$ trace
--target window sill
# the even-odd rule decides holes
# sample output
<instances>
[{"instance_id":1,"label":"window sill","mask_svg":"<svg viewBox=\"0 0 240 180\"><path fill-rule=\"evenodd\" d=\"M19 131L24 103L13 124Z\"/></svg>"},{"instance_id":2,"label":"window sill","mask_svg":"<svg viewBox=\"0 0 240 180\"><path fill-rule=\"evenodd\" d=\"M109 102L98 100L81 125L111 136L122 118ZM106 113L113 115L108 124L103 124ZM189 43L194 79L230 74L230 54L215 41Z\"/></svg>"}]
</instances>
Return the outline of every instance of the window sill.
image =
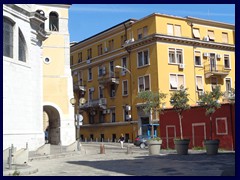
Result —
<instances>
[{"instance_id":1,"label":"window sill","mask_svg":"<svg viewBox=\"0 0 240 180\"><path fill-rule=\"evenodd\" d=\"M136 67L139 69L142 68L149 66L150 66L150 64L146 64L146 65Z\"/></svg>"}]
</instances>

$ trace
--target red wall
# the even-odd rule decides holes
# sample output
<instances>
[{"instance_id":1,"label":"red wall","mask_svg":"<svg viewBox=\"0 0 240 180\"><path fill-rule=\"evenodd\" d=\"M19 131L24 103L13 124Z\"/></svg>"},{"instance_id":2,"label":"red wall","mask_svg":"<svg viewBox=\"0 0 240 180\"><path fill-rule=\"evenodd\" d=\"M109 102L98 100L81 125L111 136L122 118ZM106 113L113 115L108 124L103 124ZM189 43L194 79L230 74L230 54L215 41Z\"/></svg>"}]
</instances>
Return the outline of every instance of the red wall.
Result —
<instances>
[{"instance_id":1,"label":"red wall","mask_svg":"<svg viewBox=\"0 0 240 180\"><path fill-rule=\"evenodd\" d=\"M235 106L228 104L222 104L221 108L217 109L216 111L212 116L212 121L213 139L219 139L220 143L219 147L228 150L235 150ZM209 116L205 116L205 109L200 107L192 107L191 109L184 112L183 113L182 125L183 129L183 138L190 138L190 143L189 148L198 146L203 147L203 139L210 139L210 123ZM180 129L178 116L176 112L172 110L165 110L164 113L160 115L160 136L163 140L162 148L164 149L169 148L174 149L174 145L173 140L175 138L180 138Z\"/></svg>"}]
</instances>

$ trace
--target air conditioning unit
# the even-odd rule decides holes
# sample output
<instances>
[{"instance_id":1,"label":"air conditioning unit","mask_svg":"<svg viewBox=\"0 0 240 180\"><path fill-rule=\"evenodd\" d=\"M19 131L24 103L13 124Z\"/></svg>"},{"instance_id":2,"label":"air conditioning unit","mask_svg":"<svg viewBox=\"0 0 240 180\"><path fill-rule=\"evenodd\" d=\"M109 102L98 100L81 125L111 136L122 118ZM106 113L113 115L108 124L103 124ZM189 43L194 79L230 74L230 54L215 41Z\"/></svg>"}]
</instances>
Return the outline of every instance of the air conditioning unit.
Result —
<instances>
[{"instance_id":1,"label":"air conditioning unit","mask_svg":"<svg viewBox=\"0 0 240 180\"><path fill-rule=\"evenodd\" d=\"M130 111L131 110L131 106L127 105L126 104L125 109L126 111Z\"/></svg>"},{"instance_id":2,"label":"air conditioning unit","mask_svg":"<svg viewBox=\"0 0 240 180\"><path fill-rule=\"evenodd\" d=\"M126 119L129 120L131 119L131 115L126 115Z\"/></svg>"},{"instance_id":3,"label":"air conditioning unit","mask_svg":"<svg viewBox=\"0 0 240 180\"><path fill-rule=\"evenodd\" d=\"M179 69L184 69L185 65L183 64L179 64Z\"/></svg>"},{"instance_id":4,"label":"air conditioning unit","mask_svg":"<svg viewBox=\"0 0 240 180\"><path fill-rule=\"evenodd\" d=\"M221 54L217 54L217 59L221 59Z\"/></svg>"},{"instance_id":5,"label":"air conditioning unit","mask_svg":"<svg viewBox=\"0 0 240 180\"><path fill-rule=\"evenodd\" d=\"M209 41L209 37L207 36L206 36L202 39L205 41Z\"/></svg>"},{"instance_id":6,"label":"air conditioning unit","mask_svg":"<svg viewBox=\"0 0 240 180\"><path fill-rule=\"evenodd\" d=\"M107 51L108 53L108 48L107 47L105 48L104 49L105 54Z\"/></svg>"},{"instance_id":7,"label":"air conditioning unit","mask_svg":"<svg viewBox=\"0 0 240 180\"><path fill-rule=\"evenodd\" d=\"M134 38L132 38L127 40L126 39L125 44L130 44L128 43L134 42Z\"/></svg>"},{"instance_id":8,"label":"air conditioning unit","mask_svg":"<svg viewBox=\"0 0 240 180\"><path fill-rule=\"evenodd\" d=\"M90 58L89 60L86 61L87 64L90 64L91 62Z\"/></svg>"},{"instance_id":9,"label":"air conditioning unit","mask_svg":"<svg viewBox=\"0 0 240 180\"><path fill-rule=\"evenodd\" d=\"M208 57L209 55L209 53L203 53L204 58L205 57Z\"/></svg>"}]
</instances>

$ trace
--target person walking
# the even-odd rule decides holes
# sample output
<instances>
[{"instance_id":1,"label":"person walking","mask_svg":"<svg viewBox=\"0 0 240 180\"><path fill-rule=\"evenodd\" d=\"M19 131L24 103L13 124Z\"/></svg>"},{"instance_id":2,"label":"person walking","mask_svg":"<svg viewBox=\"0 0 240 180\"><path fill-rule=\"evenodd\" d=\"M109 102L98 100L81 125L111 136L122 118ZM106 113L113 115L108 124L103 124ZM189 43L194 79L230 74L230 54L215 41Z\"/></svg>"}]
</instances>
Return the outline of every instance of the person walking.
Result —
<instances>
[{"instance_id":1,"label":"person walking","mask_svg":"<svg viewBox=\"0 0 240 180\"><path fill-rule=\"evenodd\" d=\"M123 148L123 144L125 139L123 134L122 133L119 139L122 150Z\"/></svg>"}]
</instances>

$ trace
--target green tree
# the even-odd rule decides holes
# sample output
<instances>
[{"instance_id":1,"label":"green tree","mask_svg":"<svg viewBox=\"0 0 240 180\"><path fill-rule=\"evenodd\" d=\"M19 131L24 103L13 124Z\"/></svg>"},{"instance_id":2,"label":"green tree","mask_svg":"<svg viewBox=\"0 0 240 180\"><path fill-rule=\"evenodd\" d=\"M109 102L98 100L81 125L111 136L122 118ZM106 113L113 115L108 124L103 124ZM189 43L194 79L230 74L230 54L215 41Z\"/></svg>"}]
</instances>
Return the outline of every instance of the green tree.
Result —
<instances>
[{"instance_id":1,"label":"green tree","mask_svg":"<svg viewBox=\"0 0 240 180\"><path fill-rule=\"evenodd\" d=\"M145 91L141 91L143 92L138 93L138 98L143 100L144 102L143 110L147 115L147 113L151 114L153 112L159 112L159 114L163 112L163 106L164 102L162 101L166 98L166 94L159 92ZM152 139L154 135L153 123L152 126Z\"/></svg>"},{"instance_id":2,"label":"green tree","mask_svg":"<svg viewBox=\"0 0 240 180\"><path fill-rule=\"evenodd\" d=\"M220 87L218 86L211 92L206 92L202 95L201 95L199 99L200 101L200 105L204 107L206 110L206 116L209 116L210 120L210 140L212 140L212 115L215 113L216 109L220 108L221 106L221 104L219 102L220 97L224 94L222 92L221 94Z\"/></svg>"},{"instance_id":3,"label":"green tree","mask_svg":"<svg viewBox=\"0 0 240 180\"><path fill-rule=\"evenodd\" d=\"M190 109L190 105L188 105L189 98L188 100L189 93L188 95L187 90L187 88L183 88L185 87L181 85L180 88L180 90L174 91L175 92L171 93L170 102L173 107L173 108L177 113L179 118L180 130L181 139L183 139L182 125L182 121L183 117L182 114L185 110Z\"/></svg>"}]
</instances>

